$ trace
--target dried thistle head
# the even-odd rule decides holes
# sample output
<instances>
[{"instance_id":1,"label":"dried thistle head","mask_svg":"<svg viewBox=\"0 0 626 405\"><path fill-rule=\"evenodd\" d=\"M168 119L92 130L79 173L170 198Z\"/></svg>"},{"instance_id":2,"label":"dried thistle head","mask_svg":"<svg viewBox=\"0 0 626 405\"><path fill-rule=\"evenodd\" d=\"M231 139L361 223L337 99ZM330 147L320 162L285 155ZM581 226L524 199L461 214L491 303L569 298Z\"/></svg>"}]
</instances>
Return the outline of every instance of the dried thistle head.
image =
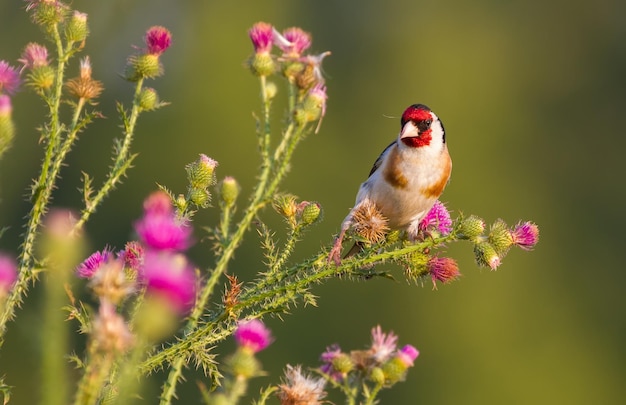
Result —
<instances>
[{"instance_id":1,"label":"dried thistle head","mask_svg":"<svg viewBox=\"0 0 626 405\"><path fill-rule=\"evenodd\" d=\"M369 200L366 199L358 205L353 214L352 221L353 223L352 228L355 233L369 242L375 244L383 240L383 239L390 229L388 225L388 219L383 215L375 204Z\"/></svg>"},{"instance_id":2,"label":"dried thistle head","mask_svg":"<svg viewBox=\"0 0 626 405\"><path fill-rule=\"evenodd\" d=\"M223 299L223 303L227 311L231 310L233 307L239 303L239 297L243 283L238 282L237 276L233 275L232 276L227 274L226 276L228 279L230 285L226 286L226 290Z\"/></svg>"}]
</instances>

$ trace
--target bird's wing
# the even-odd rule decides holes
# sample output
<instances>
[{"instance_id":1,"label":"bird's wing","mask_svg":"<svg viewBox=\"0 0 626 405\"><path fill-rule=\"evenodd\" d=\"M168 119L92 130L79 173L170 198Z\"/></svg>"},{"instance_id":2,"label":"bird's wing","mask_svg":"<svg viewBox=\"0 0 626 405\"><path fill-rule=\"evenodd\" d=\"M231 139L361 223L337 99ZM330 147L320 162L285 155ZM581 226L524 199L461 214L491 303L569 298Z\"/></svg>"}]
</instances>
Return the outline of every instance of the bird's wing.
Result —
<instances>
[{"instance_id":1,"label":"bird's wing","mask_svg":"<svg viewBox=\"0 0 626 405\"><path fill-rule=\"evenodd\" d=\"M395 144L396 144L397 140L394 140L385 148L374 163L372 168L367 178L371 177L372 174L378 170L381 165L383 161L384 156L388 153L391 147Z\"/></svg>"}]
</instances>

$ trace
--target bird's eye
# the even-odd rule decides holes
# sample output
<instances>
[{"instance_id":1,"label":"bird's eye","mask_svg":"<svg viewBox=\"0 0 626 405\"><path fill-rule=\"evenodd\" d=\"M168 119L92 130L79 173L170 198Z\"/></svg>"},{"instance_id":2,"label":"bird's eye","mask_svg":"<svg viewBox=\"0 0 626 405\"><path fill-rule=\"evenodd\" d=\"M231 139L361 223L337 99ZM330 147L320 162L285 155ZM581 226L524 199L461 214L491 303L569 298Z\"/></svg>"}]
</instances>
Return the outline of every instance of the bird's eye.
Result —
<instances>
[{"instance_id":1,"label":"bird's eye","mask_svg":"<svg viewBox=\"0 0 626 405\"><path fill-rule=\"evenodd\" d=\"M430 119L425 119L427 120L422 120L417 122L416 124L419 131L420 133L429 129L431 124L432 124L432 120Z\"/></svg>"}]
</instances>

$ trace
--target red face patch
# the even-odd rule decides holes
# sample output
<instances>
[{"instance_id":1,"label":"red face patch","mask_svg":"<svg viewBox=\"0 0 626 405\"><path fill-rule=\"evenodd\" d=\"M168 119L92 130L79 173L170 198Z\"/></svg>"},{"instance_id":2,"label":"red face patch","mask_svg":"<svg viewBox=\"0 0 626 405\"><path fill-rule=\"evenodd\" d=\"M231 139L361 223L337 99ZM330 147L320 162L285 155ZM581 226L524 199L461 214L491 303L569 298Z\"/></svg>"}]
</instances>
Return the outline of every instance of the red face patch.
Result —
<instances>
[{"instance_id":1,"label":"red face patch","mask_svg":"<svg viewBox=\"0 0 626 405\"><path fill-rule=\"evenodd\" d=\"M432 138L432 131L433 130L429 129L419 134L419 136L402 138L401 141L406 145L412 147L421 147L429 145Z\"/></svg>"}]
</instances>

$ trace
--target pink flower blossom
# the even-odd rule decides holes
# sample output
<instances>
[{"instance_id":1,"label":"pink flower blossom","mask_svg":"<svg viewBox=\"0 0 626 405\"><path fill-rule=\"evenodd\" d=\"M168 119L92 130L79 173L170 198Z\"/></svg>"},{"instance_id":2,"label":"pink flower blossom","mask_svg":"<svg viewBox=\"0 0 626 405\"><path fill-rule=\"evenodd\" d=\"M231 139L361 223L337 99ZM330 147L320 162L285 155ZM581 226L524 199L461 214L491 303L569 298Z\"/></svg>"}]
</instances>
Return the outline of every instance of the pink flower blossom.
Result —
<instances>
[{"instance_id":1,"label":"pink flower blossom","mask_svg":"<svg viewBox=\"0 0 626 405\"><path fill-rule=\"evenodd\" d=\"M539 234L539 230L537 225L531 222L525 222L517 224L511 233L512 239L514 244L525 250L532 250L538 242Z\"/></svg>"},{"instance_id":2,"label":"pink flower blossom","mask_svg":"<svg viewBox=\"0 0 626 405\"><path fill-rule=\"evenodd\" d=\"M142 243L149 248L160 250L170 250L181 251L187 249L191 244L191 237L192 229L185 220L177 218L172 206L168 195L163 192L155 192L148 197L144 203L144 216L135 223L135 229Z\"/></svg>"},{"instance_id":3,"label":"pink flower blossom","mask_svg":"<svg viewBox=\"0 0 626 405\"><path fill-rule=\"evenodd\" d=\"M124 250L118 253L118 257L123 260L125 265L131 269L138 271L143 267L144 252L144 248L139 242L135 241L131 241L126 243Z\"/></svg>"},{"instance_id":4,"label":"pink flower blossom","mask_svg":"<svg viewBox=\"0 0 626 405\"><path fill-rule=\"evenodd\" d=\"M77 275L82 278L91 278L101 267L104 264L111 258L111 251L108 247L101 251L97 251L92 254L79 265L76 270Z\"/></svg>"},{"instance_id":5,"label":"pink flower blossom","mask_svg":"<svg viewBox=\"0 0 626 405\"><path fill-rule=\"evenodd\" d=\"M396 348L397 340L397 336L392 332L387 334L382 332L382 328L378 325L377 327L373 328L371 332L372 336L372 344L370 350L372 352L372 356L378 363L382 363L389 359L392 355Z\"/></svg>"},{"instance_id":6,"label":"pink flower blossom","mask_svg":"<svg viewBox=\"0 0 626 405\"><path fill-rule=\"evenodd\" d=\"M416 358L419 356L419 352L416 348L411 345L405 345L402 349L398 350L396 354L396 358L404 365L407 367L412 367Z\"/></svg>"},{"instance_id":7,"label":"pink flower blossom","mask_svg":"<svg viewBox=\"0 0 626 405\"><path fill-rule=\"evenodd\" d=\"M292 27L284 30L282 34L275 30L274 31L274 42L283 52L287 56L298 57L311 46L311 38L310 34L297 27Z\"/></svg>"},{"instance_id":8,"label":"pink flower blossom","mask_svg":"<svg viewBox=\"0 0 626 405\"><path fill-rule=\"evenodd\" d=\"M437 230L441 235L448 235L452 229L452 221L449 213L444 204L437 200L433 206L419 224L419 229L423 231L432 228Z\"/></svg>"},{"instance_id":9,"label":"pink flower blossom","mask_svg":"<svg viewBox=\"0 0 626 405\"><path fill-rule=\"evenodd\" d=\"M17 278L17 266L13 258L3 253L0 253L0 298L7 294L13 286Z\"/></svg>"},{"instance_id":10,"label":"pink flower blossom","mask_svg":"<svg viewBox=\"0 0 626 405\"><path fill-rule=\"evenodd\" d=\"M234 338L239 346L250 350L255 353L265 349L272 341L271 333L269 329L265 326L263 322L257 319L252 319L252 320L240 322L234 334Z\"/></svg>"},{"instance_id":11,"label":"pink flower blossom","mask_svg":"<svg viewBox=\"0 0 626 405\"><path fill-rule=\"evenodd\" d=\"M145 36L145 42L147 46L147 53L154 55L159 55L169 48L171 44L171 34L169 30L161 26L154 26L149 28Z\"/></svg>"},{"instance_id":12,"label":"pink flower blossom","mask_svg":"<svg viewBox=\"0 0 626 405\"><path fill-rule=\"evenodd\" d=\"M13 94L17 91L19 87L21 82L18 71L7 63L6 61L0 60L0 92L4 92L8 94Z\"/></svg>"},{"instance_id":13,"label":"pink flower blossom","mask_svg":"<svg viewBox=\"0 0 626 405\"><path fill-rule=\"evenodd\" d=\"M153 294L165 298L181 314L187 313L191 309L194 304L196 296L196 277L194 271L184 255L165 251L158 251L150 250L145 253L143 267L140 273L140 281L146 285L146 290L148 294Z\"/></svg>"},{"instance_id":14,"label":"pink flower blossom","mask_svg":"<svg viewBox=\"0 0 626 405\"><path fill-rule=\"evenodd\" d=\"M263 22L257 22L249 31L249 35L255 49L255 53L268 53L271 51L273 43L273 28L271 24Z\"/></svg>"},{"instance_id":15,"label":"pink flower blossom","mask_svg":"<svg viewBox=\"0 0 626 405\"><path fill-rule=\"evenodd\" d=\"M18 61L23 64L25 69L31 69L43 66L47 66L49 64L48 59L48 51L46 47L42 45L35 43L30 43L26 45L21 57Z\"/></svg>"},{"instance_id":16,"label":"pink flower blossom","mask_svg":"<svg viewBox=\"0 0 626 405\"><path fill-rule=\"evenodd\" d=\"M427 267L431 276L435 289L437 280L444 284L457 279L460 275L459 269L457 263L452 258L448 258L432 257L428 262Z\"/></svg>"},{"instance_id":17,"label":"pink flower blossom","mask_svg":"<svg viewBox=\"0 0 626 405\"><path fill-rule=\"evenodd\" d=\"M338 382L343 381L344 377L343 373L339 371L334 368L333 363L337 358L343 355L341 349L338 344L334 344L329 347L327 347L325 352L319 357L323 363L320 367L320 371L330 376L334 380Z\"/></svg>"}]
</instances>

